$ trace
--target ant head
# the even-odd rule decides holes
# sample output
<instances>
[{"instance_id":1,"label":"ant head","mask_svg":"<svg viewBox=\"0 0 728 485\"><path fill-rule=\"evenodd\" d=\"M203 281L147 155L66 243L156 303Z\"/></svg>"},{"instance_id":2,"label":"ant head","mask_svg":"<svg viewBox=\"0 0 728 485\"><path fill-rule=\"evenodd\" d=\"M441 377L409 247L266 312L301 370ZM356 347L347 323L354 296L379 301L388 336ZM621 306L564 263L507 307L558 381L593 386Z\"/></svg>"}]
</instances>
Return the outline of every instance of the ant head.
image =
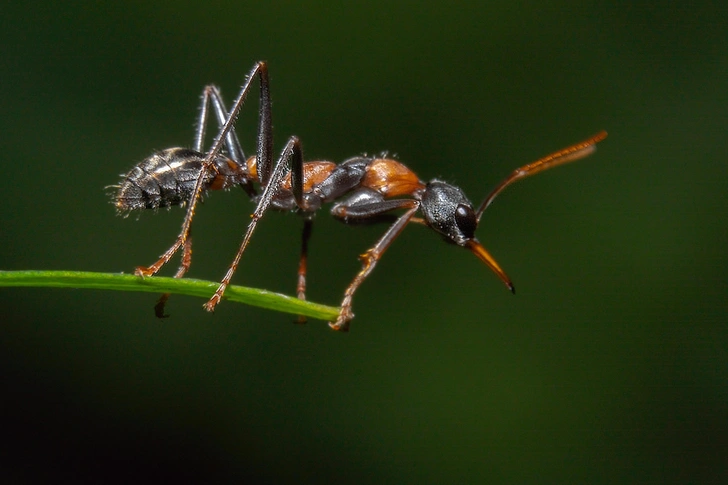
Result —
<instances>
[{"instance_id":1,"label":"ant head","mask_svg":"<svg viewBox=\"0 0 728 485\"><path fill-rule=\"evenodd\" d=\"M488 266L506 285L512 292L516 292L511 281L495 260L475 237L475 232L478 226L479 215L473 210L472 204L458 187L438 180L434 180L427 184L421 198L420 208L425 218L427 225L445 237L445 239L469 250Z\"/></svg>"},{"instance_id":2,"label":"ant head","mask_svg":"<svg viewBox=\"0 0 728 485\"><path fill-rule=\"evenodd\" d=\"M472 204L458 187L438 180L434 180L427 184L421 199L421 209L429 226L442 235L449 241L461 246L465 246L467 241L473 239L478 223Z\"/></svg>"}]
</instances>

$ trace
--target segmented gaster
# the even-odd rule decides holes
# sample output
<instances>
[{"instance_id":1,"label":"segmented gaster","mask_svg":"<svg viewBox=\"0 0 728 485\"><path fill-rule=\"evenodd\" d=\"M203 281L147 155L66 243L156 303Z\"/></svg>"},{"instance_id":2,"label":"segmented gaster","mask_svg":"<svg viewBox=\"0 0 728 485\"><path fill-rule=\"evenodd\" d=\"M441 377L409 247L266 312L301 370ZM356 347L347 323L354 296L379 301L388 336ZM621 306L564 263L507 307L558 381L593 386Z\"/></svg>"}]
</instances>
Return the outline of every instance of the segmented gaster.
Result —
<instances>
[{"instance_id":1,"label":"segmented gaster","mask_svg":"<svg viewBox=\"0 0 728 485\"><path fill-rule=\"evenodd\" d=\"M203 164L204 155L194 150L183 148L172 148L155 153L136 166L123 178L113 199L114 204L121 213L141 209L154 209L187 204L192 195ZM209 190L224 189L243 182L242 168L236 163L224 156L219 156L204 176L202 183L203 193Z\"/></svg>"}]
</instances>

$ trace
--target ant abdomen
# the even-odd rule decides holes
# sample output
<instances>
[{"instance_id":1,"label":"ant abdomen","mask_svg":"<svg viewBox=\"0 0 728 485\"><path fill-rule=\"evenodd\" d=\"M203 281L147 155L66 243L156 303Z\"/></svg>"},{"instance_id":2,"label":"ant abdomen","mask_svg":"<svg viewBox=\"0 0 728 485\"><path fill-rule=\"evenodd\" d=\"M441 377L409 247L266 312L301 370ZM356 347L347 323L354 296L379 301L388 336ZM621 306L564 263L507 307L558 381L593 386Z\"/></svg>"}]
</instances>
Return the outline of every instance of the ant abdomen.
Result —
<instances>
[{"instance_id":1,"label":"ant abdomen","mask_svg":"<svg viewBox=\"0 0 728 485\"><path fill-rule=\"evenodd\" d=\"M153 209L187 204L193 193L197 180L200 176L205 156L201 153L188 148L172 148L155 153L134 167L122 180L114 197L114 204L120 212L124 212L142 209ZM224 156L218 156L208 171L204 174L202 182L202 191L225 189L247 181L245 174L240 164Z\"/></svg>"}]
</instances>

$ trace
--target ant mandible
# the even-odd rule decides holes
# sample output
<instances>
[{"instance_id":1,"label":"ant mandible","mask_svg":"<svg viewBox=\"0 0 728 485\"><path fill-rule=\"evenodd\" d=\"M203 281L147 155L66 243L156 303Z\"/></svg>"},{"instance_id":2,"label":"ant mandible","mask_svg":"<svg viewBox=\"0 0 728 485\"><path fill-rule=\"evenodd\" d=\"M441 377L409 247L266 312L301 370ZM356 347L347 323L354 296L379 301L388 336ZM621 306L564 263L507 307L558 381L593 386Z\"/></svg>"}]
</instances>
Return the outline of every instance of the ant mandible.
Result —
<instances>
[{"instance_id":1,"label":"ant mandible","mask_svg":"<svg viewBox=\"0 0 728 485\"><path fill-rule=\"evenodd\" d=\"M405 210L373 246L361 255L362 268L346 289L337 320L329 325L335 330L346 331L352 318L352 300L354 293L374 268L384 252L410 222L421 223L435 230L446 240L469 250L482 261L515 293L511 280L474 235L482 214L499 193L515 181L553 167L582 158L594 152L596 144L608 135L603 131L584 141L568 147L515 170L493 190L476 209L458 187L437 179L424 183L403 163L384 157L357 156L338 164L327 161L304 162L300 139L294 136L289 139L277 161L273 162L273 146L270 89L266 62L258 62L249 73L230 111L226 109L218 88L210 84L204 89L193 149L172 148L157 152L132 169L123 179L114 198L114 204L120 212L187 204L187 209L181 231L173 245L150 267L136 267L135 274L142 277L154 275L182 248L182 260L175 277L180 279L191 265L191 224L200 198L206 191L225 189L238 185L258 203L236 254L214 295L203 305L211 313L220 301L235 272L258 222L269 208L299 212L304 219L297 288L298 298L305 299L308 242L312 227L312 215L325 203L334 202L331 212L334 217L346 223L374 221L385 218L391 211ZM256 78L259 82L260 96L256 155L246 159L234 129L235 122ZM210 104L220 128L209 152L202 152ZM157 315L163 317L163 307L168 295L163 295L156 307ZM259 196L255 188L256 182L263 190ZM423 217L414 217L419 210Z\"/></svg>"}]
</instances>

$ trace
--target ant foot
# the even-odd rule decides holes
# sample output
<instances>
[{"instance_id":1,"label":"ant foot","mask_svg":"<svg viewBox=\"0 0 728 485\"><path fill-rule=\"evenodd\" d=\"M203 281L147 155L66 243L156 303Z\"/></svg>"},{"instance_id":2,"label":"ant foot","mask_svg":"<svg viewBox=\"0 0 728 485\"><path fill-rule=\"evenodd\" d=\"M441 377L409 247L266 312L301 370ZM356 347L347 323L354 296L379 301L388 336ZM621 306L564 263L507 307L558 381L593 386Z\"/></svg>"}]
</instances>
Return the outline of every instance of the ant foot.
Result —
<instances>
[{"instance_id":1,"label":"ant foot","mask_svg":"<svg viewBox=\"0 0 728 485\"><path fill-rule=\"evenodd\" d=\"M334 330L344 332L348 332L349 328L349 322L354 318L354 314L351 312L350 308L342 308L342 309L337 319L334 323L329 322L329 326Z\"/></svg>"},{"instance_id":2,"label":"ant foot","mask_svg":"<svg viewBox=\"0 0 728 485\"><path fill-rule=\"evenodd\" d=\"M214 312L214 310L216 306L220 301L221 297L217 294L215 294L210 300L203 305L204 309L209 312Z\"/></svg>"},{"instance_id":3,"label":"ant foot","mask_svg":"<svg viewBox=\"0 0 728 485\"><path fill-rule=\"evenodd\" d=\"M139 266L135 268L134 274L139 277L143 278L148 276L152 276L157 272L152 268L141 266Z\"/></svg>"}]
</instances>

